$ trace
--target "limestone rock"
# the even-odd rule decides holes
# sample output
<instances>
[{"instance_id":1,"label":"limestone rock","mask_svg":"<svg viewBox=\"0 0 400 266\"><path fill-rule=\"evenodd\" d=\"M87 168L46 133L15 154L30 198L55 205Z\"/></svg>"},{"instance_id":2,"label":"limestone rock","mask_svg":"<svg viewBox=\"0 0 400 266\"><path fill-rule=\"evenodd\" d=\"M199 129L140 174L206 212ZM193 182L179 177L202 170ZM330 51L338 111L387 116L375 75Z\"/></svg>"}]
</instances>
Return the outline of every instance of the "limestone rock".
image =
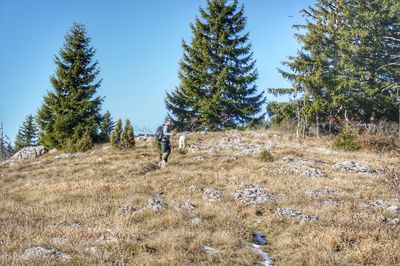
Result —
<instances>
[{"instance_id":1,"label":"limestone rock","mask_svg":"<svg viewBox=\"0 0 400 266\"><path fill-rule=\"evenodd\" d=\"M185 202L179 205L179 209L183 210L187 212L191 212L192 211L197 207L190 202Z\"/></svg>"},{"instance_id":2,"label":"limestone rock","mask_svg":"<svg viewBox=\"0 0 400 266\"><path fill-rule=\"evenodd\" d=\"M148 200L148 208L149 208L155 211L161 211L165 210L168 206L168 204L164 202L159 198L155 197Z\"/></svg>"},{"instance_id":3,"label":"limestone rock","mask_svg":"<svg viewBox=\"0 0 400 266\"><path fill-rule=\"evenodd\" d=\"M371 173L369 174L376 172L375 170L368 166L362 165L356 162L352 161L343 161L345 162L336 163L333 167L334 169L339 170L350 170L355 171L361 173Z\"/></svg>"},{"instance_id":4,"label":"limestone rock","mask_svg":"<svg viewBox=\"0 0 400 266\"><path fill-rule=\"evenodd\" d=\"M103 236L99 238L95 241L95 244L99 245L103 245L117 243L119 242L118 238L106 236Z\"/></svg>"},{"instance_id":5,"label":"limestone rock","mask_svg":"<svg viewBox=\"0 0 400 266\"><path fill-rule=\"evenodd\" d=\"M35 146L31 147L26 147L22 149L15 154L9 159L6 161L9 163L15 163L19 161L26 160L32 160L42 155L46 152L44 146Z\"/></svg>"},{"instance_id":6,"label":"limestone rock","mask_svg":"<svg viewBox=\"0 0 400 266\"><path fill-rule=\"evenodd\" d=\"M323 196L327 196L334 195L343 194L343 191L339 189L335 188L332 188L326 187L319 190L309 190L305 191L305 194L309 196L314 198L318 198Z\"/></svg>"},{"instance_id":7,"label":"limestone rock","mask_svg":"<svg viewBox=\"0 0 400 266\"><path fill-rule=\"evenodd\" d=\"M128 204L123 206L117 210L117 214L120 215L125 216L136 211L136 208Z\"/></svg>"},{"instance_id":8,"label":"limestone rock","mask_svg":"<svg viewBox=\"0 0 400 266\"><path fill-rule=\"evenodd\" d=\"M259 186L255 186L251 184L246 184L248 185L244 185L239 189L234 192L234 198L239 201L246 205L253 205L259 203L263 203L267 202L276 201L278 198L275 196L266 193L264 189L263 188Z\"/></svg>"},{"instance_id":9,"label":"limestone rock","mask_svg":"<svg viewBox=\"0 0 400 266\"><path fill-rule=\"evenodd\" d=\"M316 221L318 220L318 217L311 216L303 213L303 212L298 211L288 208L277 208L275 212L276 215L294 219L297 219L301 221L301 222Z\"/></svg>"},{"instance_id":10,"label":"limestone rock","mask_svg":"<svg viewBox=\"0 0 400 266\"><path fill-rule=\"evenodd\" d=\"M302 174L302 176L313 178L321 178L326 177L326 174L322 172L318 169L310 167L308 167Z\"/></svg>"},{"instance_id":11,"label":"limestone rock","mask_svg":"<svg viewBox=\"0 0 400 266\"><path fill-rule=\"evenodd\" d=\"M201 223L202 221L202 219L198 217L195 217L197 218L193 218L191 221L191 224L196 225Z\"/></svg>"},{"instance_id":12,"label":"limestone rock","mask_svg":"<svg viewBox=\"0 0 400 266\"><path fill-rule=\"evenodd\" d=\"M213 202L220 201L221 199L221 192L217 190L210 188L208 188L204 190L203 195L203 199L209 202Z\"/></svg>"},{"instance_id":13,"label":"limestone rock","mask_svg":"<svg viewBox=\"0 0 400 266\"><path fill-rule=\"evenodd\" d=\"M71 259L72 258L68 255L57 250L58 249L51 248L53 249L48 249L41 247L33 247L25 250L22 256L23 259L29 260L35 257L39 257L55 261L67 261Z\"/></svg>"}]
</instances>

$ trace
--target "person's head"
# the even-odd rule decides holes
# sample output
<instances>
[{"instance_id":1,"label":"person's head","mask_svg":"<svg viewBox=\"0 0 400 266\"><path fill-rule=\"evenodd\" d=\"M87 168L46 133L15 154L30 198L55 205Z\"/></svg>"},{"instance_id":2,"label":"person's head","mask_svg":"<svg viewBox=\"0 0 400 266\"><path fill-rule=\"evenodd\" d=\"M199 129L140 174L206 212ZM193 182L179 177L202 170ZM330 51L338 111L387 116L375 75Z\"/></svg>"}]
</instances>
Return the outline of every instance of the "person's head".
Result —
<instances>
[{"instance_id":1,"label":"person's head","mask_svg":"<svg viewBox=\"0 0 400 266\"><path fill-rule=\"evenodd\" d=\"M164 122L165 125L172 126L173 124L172 120L170 119L172 118L167 117Z\"/></svg>"}]
</instances>

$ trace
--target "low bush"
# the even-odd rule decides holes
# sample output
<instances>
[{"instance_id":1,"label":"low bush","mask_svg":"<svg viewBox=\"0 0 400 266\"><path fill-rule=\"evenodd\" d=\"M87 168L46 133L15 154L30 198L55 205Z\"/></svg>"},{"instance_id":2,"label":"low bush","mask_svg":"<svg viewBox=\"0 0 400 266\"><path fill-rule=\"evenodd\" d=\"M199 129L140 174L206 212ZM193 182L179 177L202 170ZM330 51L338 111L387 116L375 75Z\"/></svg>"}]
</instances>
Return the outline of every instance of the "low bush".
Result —
<instances>
[{"instance_id":1,"label":"low bush","mask_svg":"<svg viewBox=\"0 0 400 266\"><path fill-rule=\"evenodd\" d=\"M361 148L360 144L356 141L356 134L353 133L350 128L345 128L336 136L333 142L333 147L341 150L348 151L355 151L360 149Z\"/></svg>"}]
</instances>

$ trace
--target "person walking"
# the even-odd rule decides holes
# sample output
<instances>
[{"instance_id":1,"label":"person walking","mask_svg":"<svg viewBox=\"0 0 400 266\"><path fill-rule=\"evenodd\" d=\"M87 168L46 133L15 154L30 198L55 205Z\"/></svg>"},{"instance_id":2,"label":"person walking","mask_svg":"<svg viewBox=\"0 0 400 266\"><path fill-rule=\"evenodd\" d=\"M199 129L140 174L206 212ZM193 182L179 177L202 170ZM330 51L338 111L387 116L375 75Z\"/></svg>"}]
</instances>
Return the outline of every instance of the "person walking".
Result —
<instances>
[{"instance_id":1,"label":"person walking","mask_svg":"<svg viewBox=\"0 0 400 266\"><path fill-rule=\"evenodd\" d=\"M160 161L159 165L160 167L164 167L168 161L168 158L171 152L171 141L170 139L172 135L171 131L173 127L173 123L171 119L170 118L166 118L163 124L157 130L156 134L156 138L159 143L160 151Z\"/></svg>"}]
</instances>

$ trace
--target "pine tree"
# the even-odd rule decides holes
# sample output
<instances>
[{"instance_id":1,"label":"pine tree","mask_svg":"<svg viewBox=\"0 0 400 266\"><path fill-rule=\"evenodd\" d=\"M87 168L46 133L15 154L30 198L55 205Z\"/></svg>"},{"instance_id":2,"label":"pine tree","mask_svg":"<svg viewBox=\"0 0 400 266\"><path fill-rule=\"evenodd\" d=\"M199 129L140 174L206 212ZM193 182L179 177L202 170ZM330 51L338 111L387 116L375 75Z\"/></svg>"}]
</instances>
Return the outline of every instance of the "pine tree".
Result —
<instances>
[{"instance_id":1,"label":"pine tree","mask_svg":"<svg viewBox=\"0 0 400 266\"><path fill-rule=\"evenodd\" d=\"M93 62L93 58L95 54L95 49L90 46L90 39L87 35L85 26L75 23L70 32L66 34L64 47L60 49L59 56L55 56L55 62L57 69L55 75L50 78L53 90L48 92L38 113L38 124L41 130L40 135L40 141L47 149L55 148L74 151L82 150L79 146L80 140L87 131L92 140L96 138L101 117L99 113L103 99L99 97L95 97L97 90L100 86L101 81L96 81L99 71L97 61Z\"/></svg>"},{"instance_id":2,"label":"pine tree","mask_svg":"<svg viewBox=\"0 0 400 266\"><path fill-rule=\"evenodd\" d=\"M14 151L10 143L10 141L7 135L4 134L3 122L1 120L0 122L0 162L6 160L11 157L14 153Z\"/></svg>"},{"instance_id":3,"label":"pine tree","mask_svg":"<svg viewBox=\"0 0 400 266\"><path fill-rule=\"evenodd\" d=\"M183 58L180 62L180 69L179 74L180 84L174 91L166 94L165 102L168 110L174 115L176 128L191 130L198 128L208 128L214 130L229 128L239 126L250 126L262 120L265 115L257 116L265 100L262 93L258 93L256 85L257 73L249 39L249 33L244 33L246 22L243 5L239 6L237 0L232 1L222 0L208 0L206 9L200 8L201 19L196 17L195 23L190 25L192 32L192 40L190 45L183 41L182 46L184 50Z\"/></svg>"},{"instance_id":4,"label":"pine tree","mask_svg":"<svg viewBox=\"0 0 400 266\"><path fill-rule=\"evenodd\" d=\"M115 125L113 120L109 111L107 111L102 117L100 125L100 141L104 143L110 141L110 136L113 130L114 126Z\"/></svg>"},{"instance_id":5,"label":"pine tree","mask_svg":"<svg viewBox=\"0 0 400 266\"><path fill-rule=\"evenodd\" d=\"M127 119L125 125L124 129L121 134L120 140L121 140L120 144L121 148L126 148L124 149L132 148L135 146L134 133L133 128L129 119Z\"/></svg>"},{"instance_id":6,"label":"pine tree","mask_svg":"<svg viewBox=\"0 0 400 266\"><path fill-rule=\"evenodd\" d=\"M35 119L32 115L28 115L26 118L25 122L23 124L19 129L15 142L15 151L17 151L25 147L32 146L36 146L38 143L38 131L37 127L35 123Z\"/></svg>"},{"instance_id":7,"label":"pine tree","mask_svg":"<svg viewBox=\"0 0 400 266\"><path fill-rule=\"evenodd\" d=\"M110 139L111 145L115 148L120 148L121 146L121 142L122 124L122 120L119 118L116 123L114 128L111 134Z\"/></svg>"}]
</instances>

